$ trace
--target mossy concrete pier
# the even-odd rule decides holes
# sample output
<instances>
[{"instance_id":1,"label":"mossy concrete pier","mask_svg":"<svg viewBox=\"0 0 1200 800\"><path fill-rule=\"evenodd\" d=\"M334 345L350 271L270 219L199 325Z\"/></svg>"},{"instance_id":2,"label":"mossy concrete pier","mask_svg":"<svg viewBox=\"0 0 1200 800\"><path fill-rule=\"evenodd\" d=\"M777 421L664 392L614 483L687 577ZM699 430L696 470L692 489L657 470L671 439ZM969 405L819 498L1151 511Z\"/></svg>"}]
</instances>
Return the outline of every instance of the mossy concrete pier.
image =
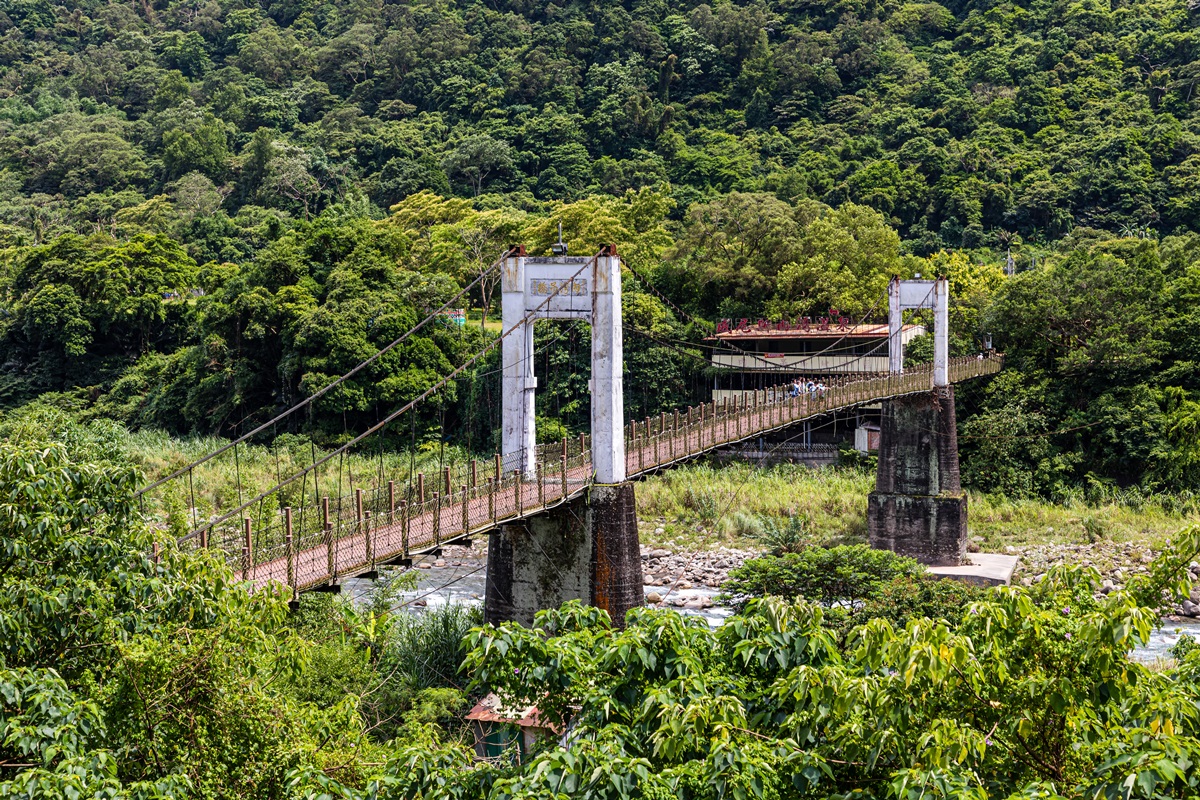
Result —
<instances>
[{"instance_id":1,"label":"mossy concrete pier","mask_svg":"<svg viewBox=\"0 0 1200 800\"><path fill-rule=\"evenodd\" d=\"M485 601L485 621L492 623L512 620L529 626L537 610L556 607L569 600L578 600L608 611L615 624L622 627L627 610L643 604L642 574L633 483L626 482L612 485L593 485L587 494L537 516L504 525L490 534Z\"/></svg>"},{"instance_id":2,"label":"mossy concrete pier","mask_svg":"<svg viewBox=\"0 0 1200 800\"><path fill-rule=\"evenodd\" d=\"M963 563L967 544L967 498L961 490L953 386L885 401L881 423L876 488L868 497L868 535L872 546L914 558L930 566L956 566Z\"/></svg>"}]
</instances>

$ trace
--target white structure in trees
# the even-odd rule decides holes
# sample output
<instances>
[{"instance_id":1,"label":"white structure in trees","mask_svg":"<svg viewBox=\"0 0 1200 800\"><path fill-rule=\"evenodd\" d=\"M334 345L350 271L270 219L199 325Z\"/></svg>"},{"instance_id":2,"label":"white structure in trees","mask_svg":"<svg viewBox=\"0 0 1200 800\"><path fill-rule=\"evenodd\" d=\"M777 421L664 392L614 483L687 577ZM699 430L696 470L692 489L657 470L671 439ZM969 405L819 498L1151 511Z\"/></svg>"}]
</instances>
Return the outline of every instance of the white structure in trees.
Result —
<instances>
[{"instance_id":1,"label":"white structure in trees","mask_svg":"<svg viewBox=\"0 0 1200 800\"><path fill-rule=\"evenodd\" d=\"M903 325L903 311L909 309L931 308L934 312L934 360L933 387L948 387L948 316L949 298L948 279L944 277L933 280L900 280L897 276L889 285L889 371L898 374L903 372L903 345L901 336Z\"/></svg>"},{"instance_id":2,"label":"white structure in trees","mask_svg":"<svg viewBox=\"0 0 1200 800\"><path fill-rule=\"evenodd\" d=\"M535 319L587 319L592 326L591 397L592 462L597 484L617 484L626 479L625 463L622 372L623 360L620 259L610 245L594 258L560 255L552 257L526 257L523 247L512 250L504 261L502 283L502 315L504 332L517 328L503 341L502 360L502 451L507 469L519 469L528 478L535 478L535 393L537 382L533 369L533 329Z\"/></svg>"}]
</instances>

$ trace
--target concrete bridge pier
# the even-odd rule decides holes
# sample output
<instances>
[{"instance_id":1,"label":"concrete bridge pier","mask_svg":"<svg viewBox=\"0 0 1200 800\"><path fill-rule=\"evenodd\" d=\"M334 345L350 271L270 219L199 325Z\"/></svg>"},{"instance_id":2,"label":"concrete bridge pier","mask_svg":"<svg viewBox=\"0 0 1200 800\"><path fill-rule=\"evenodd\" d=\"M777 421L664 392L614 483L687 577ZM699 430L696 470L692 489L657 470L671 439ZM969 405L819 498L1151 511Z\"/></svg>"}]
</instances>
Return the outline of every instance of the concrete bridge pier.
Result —
<instances>
[{"instance_id":1,"label":"concrete bridge pier","mask_svg":"<svg viewBox=\"0 0 1200 800\"><path fill-rule=\"evenodd\" d=\"M594 485L589 494L554 508L544 514L502 526L489 537L485 621L495 624L507 620L530 626L536 611L556 607L573 598L608 611L615 624L623 627L627 611L643 604L643 586L633 483Z\"/></svg>"},{"instance_id":2,"label":"concrete bridge pier","mask_svg":"<svg viewBox=\"0 0 1200 800\"><path fill-rule=\"evenodd\" d=\"M930 392L901 397L885 403L881 422L876 491L868 496L868 533L871 546L914 558L930 566L957 566L965 561L967 540L967 499L961 490L953 386L937 386Z\"/></svg>"}]
</instances>

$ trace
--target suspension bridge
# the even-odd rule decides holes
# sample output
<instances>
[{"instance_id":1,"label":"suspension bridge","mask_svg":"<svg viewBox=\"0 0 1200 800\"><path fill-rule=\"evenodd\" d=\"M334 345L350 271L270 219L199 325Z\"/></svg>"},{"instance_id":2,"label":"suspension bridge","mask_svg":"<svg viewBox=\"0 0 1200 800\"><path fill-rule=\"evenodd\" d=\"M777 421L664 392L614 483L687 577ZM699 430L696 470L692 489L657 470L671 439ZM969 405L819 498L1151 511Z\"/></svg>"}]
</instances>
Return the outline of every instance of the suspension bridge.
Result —
<instances>
[{"instance_id":1,"label":"suspension bridge","mask_svg":"<svg viewBox=\"0 0 1200 800\"><path fill-rule=\"evenodd\" d=\"M891 347L889 373L840 375L818 392L795 392L787 383L626 423L622 406L621 261L612 247L591 258L535 258L516 247L501 260L503 333L443 380L342 447L229 511L198 524L180 543L220 552L253 591L277 584L292 593L336 588L344 578L376 575L383 565L410 564L413 558L476 535L493 534L488 581L489 605L503 608L502 617L528 618L536 607L578 595L607 609L618 619L641 598L640 563L630 481L714 451L854 407L898 401L918 409L917 426L928 426L905 455L881 453L879 492L872 493L872 539L903 551L907 535L896 526L935 531L948 526L949 537L965 536L965 501L957 487L957 447L953 434L953 384L999 372L1003 356L949 359L946 342L946 281L894 281L889 289L890 323L897 334L904 308L931 308L935 313L935 362L904 371L899 347ZM503 450L492 458L444 468L440 475L378 476L371 486L293 506L283 504L284 490L325 462L382 429L497 347L502 347ZM592 433L550 444L535 444L532 362L534 321L546 319L587 319L592 325ZM309 403L312 397L231 444L146 487L142 494L175 480L192 480L194 467L247 439ZM316 394L321 395L421 328L449 303L374 356ZM942 475L912 475L912 464L928 460L931 445ZM960 502L961 511L945 512L942 502ZM961 543L931 544L952 554ZM522 579L539 585L522 594ZM560 539L577 539L563 551Z\"/></svg>"}]
</instances>

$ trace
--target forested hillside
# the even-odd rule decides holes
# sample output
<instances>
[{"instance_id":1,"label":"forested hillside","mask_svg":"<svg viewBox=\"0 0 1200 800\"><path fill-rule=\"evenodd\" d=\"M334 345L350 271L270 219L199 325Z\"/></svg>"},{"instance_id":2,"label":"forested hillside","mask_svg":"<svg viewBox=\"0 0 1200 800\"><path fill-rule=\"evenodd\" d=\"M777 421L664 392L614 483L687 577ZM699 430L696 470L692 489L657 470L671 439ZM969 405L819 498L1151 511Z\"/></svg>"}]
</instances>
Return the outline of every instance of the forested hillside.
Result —
<instances>
[{"instance_id":1,"label":"forested hillside","mask_svg":"<svg viewBox=\"0 0 1200 800\"><path fill-rule=\"evenodd\" d=\"M679 218L692 202L730 191L766 191L788 201L801 197L869 205L891 218L915 252L994 243L1000 235L1053 238L1080 224L1111 229L1147 225L1164 232L1193 229L1200 162L1193 96L1200 69L1195 22L1182 0L1104 3L688 2L473 3L225 2L53 3L48 0L5 0L2 7L4 217L11 239L40 241L64 230L111 230L122 222L173 222L197 259L243 257L256 246L252 232L282 215L306 219L338 199L361 192L381 210L421 189L473 197L497 192L518 206L669 183Z\"/></svg>"},{"instance_id":2,"label":"forested hillside","mask_svg":"<svg viewBox=\"0 0 1200 800\"><path fill-rule=\"evenodd\" d=\"M513 241L544 251L561 221L576 254L610 242L686 314L676 313L630 273L626 317L644 336L629 334L630 413L638 416L699 399L704 390L703 359L669 342L697 339L716 317L874 311L890 275L949 273L954 281L956 352L974 352L989 332L1011 356L1009 377L962 403L967 476L980 488L1046 494L1087 481L1177 490L1197 487L1200 376L1195 365L1200 141L1198 16L1182 0L1114 3L817 3L805 2L379 3L170 0L127 3L0 0L0 402L13 407L41 396L84 413L177 432L235 433L307 395L374 352L461 288ZM331 439L362 428L435 382L492 334L474 323L463 330L434 327L329 396L304 424ZM539 332L547 341L539 413L554 436L586 421L585 377L574 370L587 333ZM458 431L477 445L493 435L496 388L488 361L417 421L415 437ZM1020 275L1007 282L999 269L1010 252ZM492 285L470 298L487 309Z\"/></svg>"}]
</instances>

